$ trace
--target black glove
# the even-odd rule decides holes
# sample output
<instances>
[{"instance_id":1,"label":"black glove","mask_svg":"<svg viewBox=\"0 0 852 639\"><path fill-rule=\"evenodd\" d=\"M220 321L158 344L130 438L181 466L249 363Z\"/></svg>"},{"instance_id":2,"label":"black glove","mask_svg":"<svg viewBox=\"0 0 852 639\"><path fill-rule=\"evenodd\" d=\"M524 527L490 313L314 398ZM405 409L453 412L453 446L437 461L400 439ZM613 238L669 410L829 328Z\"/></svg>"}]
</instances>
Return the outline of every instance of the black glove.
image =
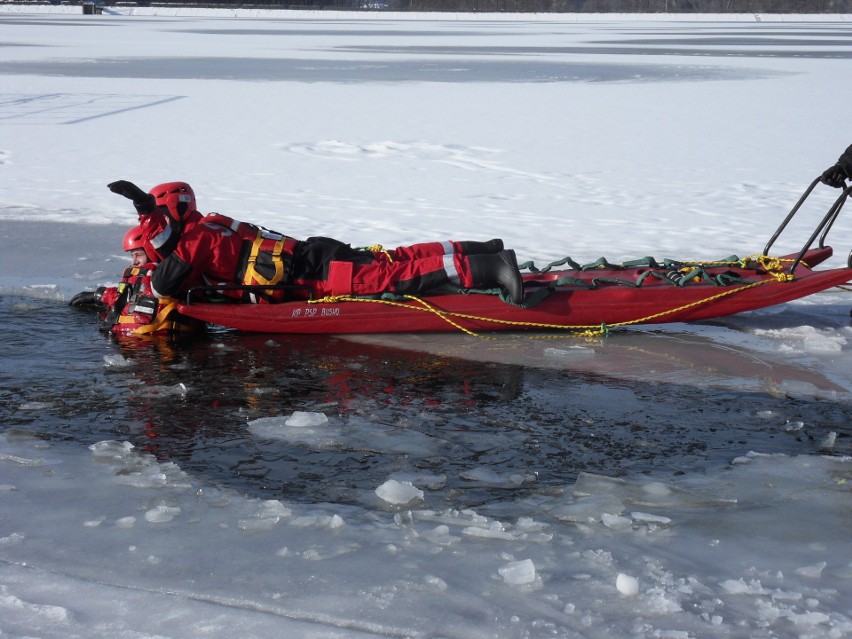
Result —
<instances>
[{"instance_id":1,"label":"black glove","mask_svg":"<svg viewBox=\"0 0 852 639\"><path fill-rule=\"evenodd\" d=\"M830 167L823 172L820 180L825 184L834 188L843 188L845 185L845 180L848 176L845 170L838 163Z\"/></svg>"},{"instance_id":2,"label":"black glove","mask_svg":"<svg viewBox=\"0 0 852 639\"><path fill-rule=\"evenodd\" d=\"M77 294L70 300L69 305L73 307L90 306L96 306L101 305L102 297L105 290L104 287L100 287L94 291L84 291Z\"/></svg>"},{"instance_id":3,"label":"black glove","mask_svg":"<svg viewBox=\"0 0 852 639\"><path fill-rule=\"evenodd\" d=\"M850 145L839 158L836 164L830 167L824 171L821 177L822 182L834 188L841 188L845 187L845 179L852 177L852 145Z\"/></svg>"},{"instance_id":4,"label":"black glove","mask_svg":"<svg viewBox=\"0 0 852 639\"><path fill-rule=\"evenodd\" d=\"M156 209L156 202L154 196L145 192L133 183L125 180L120 180L108 184L108 188L113 192L121 195L132 201L137 211L140 216L149 215Z\"/></svg>"}]
</instances>

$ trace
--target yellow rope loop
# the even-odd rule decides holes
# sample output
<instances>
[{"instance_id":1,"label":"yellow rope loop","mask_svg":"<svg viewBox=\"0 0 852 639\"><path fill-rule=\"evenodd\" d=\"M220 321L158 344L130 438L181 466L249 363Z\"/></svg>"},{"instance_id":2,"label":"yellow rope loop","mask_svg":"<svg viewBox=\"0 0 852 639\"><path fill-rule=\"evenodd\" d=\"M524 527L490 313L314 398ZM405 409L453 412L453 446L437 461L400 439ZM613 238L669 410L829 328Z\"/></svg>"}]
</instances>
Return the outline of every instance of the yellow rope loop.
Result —
<instances>
[{"instance_id":1,"label":"yellow rope loop","mask_svg":"<svg viewBox=\"0 0 852 639\"><path fill-rule=\"evenodd\" d=\"M777 272L771 271L767 273L777 281L782 282L793 281L795 278L793 274L779 271Z\"/></svg>"},{"instance_id":2,"label":"yellow rope loop","mask_svg":"<svg viewBox=\"0 0 852 639\"><path fill-rule=\"evenodd\" d=\"M748 262L753 261L757 263L759 267L771 273L783 270L785 263L789 264L795 261L791 258L787 258L756 254L741 261L743 268L748 268ZM804 260L799 263L806 268L811 268ZM794 278L785 278L789 280Z\"/></svg>"},{"instance_id":3,"label":"yellow rope loop","mask_svg":"<svg viewBox=\"0 0 852 639\"><path fill-rule=\"evenodd\" d=\"M593 328L577 333L577 337L586 338L595 338L604 336L609 333L609 329L606 323L602 323L599 327Z\"/></svg>"},{"instance_id":4,"label":"yellow rope loop","mask_svg":"<svg viewBox=\"0 0 852 639\"><path fill-rule=\"evenodd\" d=\"M763 268L770 273L774 273L781 270L783 266L781 258L763 255L759 255L756 260L761 266Z\"/></svg>"},{"instance_id":5,"label":"yellow rope loop","mask_svg":"<svg viewBox=\"0 0 852 639\"><path fill-rule=\"evenodd\" d=\"M355 298L352 298L348 296L344 295L332 296L334 295L330 295L322 298L305 300L309 304L317 304L324 303L333 304L348 301L359 301Z\"/></svg>"},{"instance_id":6,"label":"yellow rope loop","mask_svg":"<svg viewBox=\"0 0 852 639\"><path fill-rule=\"evenodd\" d=\"M389 252L383 248L382 244L376 244L365 247L365 251L366 250L375 254L384 254L387 258L389 262L393 262L393 259Z\"/></svg>"}]
</instances>

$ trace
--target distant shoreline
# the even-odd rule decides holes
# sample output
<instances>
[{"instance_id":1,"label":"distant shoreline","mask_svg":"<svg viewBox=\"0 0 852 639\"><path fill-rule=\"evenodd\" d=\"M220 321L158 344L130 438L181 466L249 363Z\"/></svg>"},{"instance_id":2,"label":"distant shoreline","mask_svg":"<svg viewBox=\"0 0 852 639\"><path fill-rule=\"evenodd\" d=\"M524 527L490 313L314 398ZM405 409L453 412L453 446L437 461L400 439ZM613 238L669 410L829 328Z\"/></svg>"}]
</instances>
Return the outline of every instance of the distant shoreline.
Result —
<instances>
[{"instance_id":1,"label":"distant shoreline","mask_svg":"<svg viewBox=\"0 0 852 639\"><path fill-rule=\"evenodd\" d=\"M779 13L747 12L717 13L659 12L642 13L620 12L495 12L405 11L370 9L308 8L215 7L194 5L134 6L130 3L79 2L75 4L23 3L0 2L0 14L72 14L91 13L85 7L98 6L98 15L111 16L270 18L305 19L345 19L366 18L380 20L496 21L534 20L544 22L615 22L624 21L706 22L716 21L751 22L852 22L852 13Z\"/></svg>"}]
</instances>

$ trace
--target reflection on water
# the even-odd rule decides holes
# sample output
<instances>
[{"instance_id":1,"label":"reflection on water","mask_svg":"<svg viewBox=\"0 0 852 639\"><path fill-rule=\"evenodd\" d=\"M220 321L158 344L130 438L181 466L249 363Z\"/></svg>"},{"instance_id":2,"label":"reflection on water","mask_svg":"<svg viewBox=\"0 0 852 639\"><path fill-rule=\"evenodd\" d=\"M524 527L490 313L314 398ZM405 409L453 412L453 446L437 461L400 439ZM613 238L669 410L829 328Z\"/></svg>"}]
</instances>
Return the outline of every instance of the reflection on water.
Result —
<instances>
[{"instance_id":1,"label":"reflection on water","mask_svg":"<svg viewBox=\"0 0 852 639\"><path fill-rule=\"evenodd\" d=\"M27 430L88 444L105 439L125 440L208 481L259 496L309 502L363 503L372 499L372 490L392 476L431 484L430 506L458 508L557 489L573 481L580 471L614 475L643 472L663 475L721 465L748 451L797 453L815 451L828 432L838 432L840 448L848 443L850 408L844 403L633 379L624 379L576 369L550 369L468 359L327 337L241 335L220 332L176 343L168 340L116 342L98 334L93 316L54 302L0 298L0 318L5 332L0 369L0 428ZM305 429L284 426L284 419L298 411L327 415L328 424Z\"/></svg>"}]
</instances>

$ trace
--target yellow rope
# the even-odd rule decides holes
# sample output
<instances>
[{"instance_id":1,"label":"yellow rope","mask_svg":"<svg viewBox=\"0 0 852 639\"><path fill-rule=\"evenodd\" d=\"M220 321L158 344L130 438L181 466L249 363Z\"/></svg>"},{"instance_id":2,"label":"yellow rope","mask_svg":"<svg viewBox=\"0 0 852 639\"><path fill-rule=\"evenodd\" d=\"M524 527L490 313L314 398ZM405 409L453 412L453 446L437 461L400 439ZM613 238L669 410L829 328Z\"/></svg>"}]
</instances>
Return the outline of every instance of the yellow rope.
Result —
<instances>
[{"instance_id":1,"label":"yellow rope","mask_svg":"<svg viewBox=\"0 0 852 639\"><path fill-rule=\"evenodd\" d=\"M384 248L381 244L376 244L370 246L364 247L364 250L368 251L372 253L379 253L384 254L387 258L389 262L393 262L393 259L390 253L386 250Z\"/></svg>"}]
</instances>

